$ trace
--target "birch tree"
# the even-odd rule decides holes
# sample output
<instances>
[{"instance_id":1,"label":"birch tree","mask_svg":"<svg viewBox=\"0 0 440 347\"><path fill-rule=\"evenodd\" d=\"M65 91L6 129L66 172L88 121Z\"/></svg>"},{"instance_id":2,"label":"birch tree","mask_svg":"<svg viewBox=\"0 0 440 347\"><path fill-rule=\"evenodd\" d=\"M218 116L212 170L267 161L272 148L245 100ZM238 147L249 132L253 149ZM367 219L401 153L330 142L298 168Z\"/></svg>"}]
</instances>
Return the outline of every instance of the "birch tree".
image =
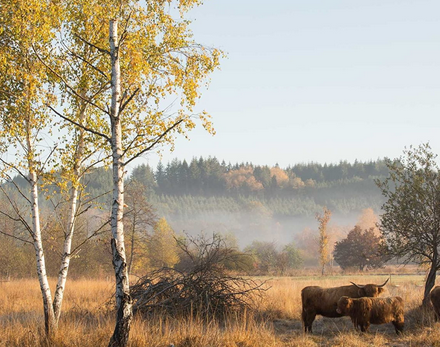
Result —
<instances>
[{"instance_id":1,"label":"birch tree","mask_svg":"<svg viewBox=\"0 0 440 347\"><path fill-rule=\"evenodd\" d=\"M50 126L51 120L47 112L46 104L54 101L54 96L47 79L44 68L39 62L35 54L36 50L42 55L48 55L54 35L54 29L59 23L60 15L57 7L52 4L35 0L36 1L1 1L0 31L0 72L2 76L0 88L0 143L2 170L2 178L12 182L12 175L20 175L29 185L29 194L20 190L21 198L28 203L30 210L30 220L26 218L26 214L19 210L18 205L11 200L16 215L9 215L11 219L18 219L25 225L30 235L35 252L38 277L43 300L46 333L51 336L57 328L57 321L54 313L52 297L47 277L40 218L39 183L45 171L52 163L51 151L47 152L41 145L43 141L48 141L51 136Z\"/></svg>"},{"instance_id":2,"label":"birch tree","mask_svg":"<svg viewBox=\"0 0 440 347\"><path fill-rule=\"evenodd\" d=\"M84 90L87 83L88 65L83 61L81 65L63 64L67 55L63 57L55 53L56 33L59 33L65 12L59 3L36 1L2 1L2 13L7 15L0 17L3 30L0 37L0 54L2 74L0 94L3 108L0 113L2 158L11 159L1 159L3 179L13 183L12 175L17 174L23 177L30 186L30 194L25 193L15 184L23 201L27 202L31 210L31 220L26 219L27 211L20 208L20 204L2 187L3 192L13 207L13 213L1 212L13 221L18 220L24 224L29 233L36 252L37 270L43 297L46 333L50 336L57 330L71 257L75 250L72 246L76 218L80 213L81 178L86 171L83 164L93 155L95 146L87 146L97 141L87 136L83 128L70 127L66 133L71 135L62 137L51 130L63 125L59 121L55 122L49 109L55 110L57 102L54 81L48 75L48 66L64 69L64 74ZM65 222L63 247L56 288L53 297L48 285L42 235L39 200L41 185L56 185L62 199L66 194L71 196L65 200L69 205L69 213ZM85 123L90 109L84 100L70 99L67 109L70 117L80 124Z\"/></svg>"},{"instance_id":3,"label":"birch tree","mask_svg":"<svg viewBox=\"0 0 440 347\"><path fill-rule=\"evenodd\" d=\"M110 346L127 346L132 314L123 225L124 203L124 178L126 166L140 156L166 144L173 148L175 136L181 134L187 136L187 132L194 128L196 119L200 120L207 131L214 133L209 117L205 112L194 113L194 107L200 95L200 87L206 84L208 75L218 66L221 52L198 44L193 40L185 14L193 6L200 2L195 0L168 1L154 0L143 4L136 1L120 1L117 6L111 6L106 2L99 2L78 0L69 2L68 9L73 14L69 17L73 24L66 25L66 47L74 42L73 37L78 37L92 49L101 54L95 60L89 61L78 54L78 58L93 66L95 76L102 76L111 87L91 91L107 97L96 101L83 93L58 71L52 71L72 96L84 100L101 113L84 126L69 117L62 118L106 141L113 174L113 194L111 210L112 249L116 283L116 303L117 313L115 330L110 342ZM77 30L80 25L87 28L86 33L94 33L93 37L84 38Z\"/></svg>"},{"instance_id":4,"label":"birch tree","mask_svg":"<svg viewBox=\"0 0 440 347\"><path fill-rule=\"evenodd\" d=\"M96 34L92 32L87 32L87 26L78 25L79 21L85 20L81 13L75 13L69 10L69 2L62 8L65 15L62 28L58 34L58 63L55 68L42 57L40 59L50 73L55 73L57 81L61 77L63 81L69 80L69 84L59 82L57 86L61 92L65 107L61 106L57 108L49 105L50 110L64 122L62 127L66 134L64 138L64 146L59 158L61 178L56 183L60 192L67 196L66 200L69 205L67 218L64 230L64 244L61 263L55 294L54 304L55 316L59 320L64 290L71 258L77 250L72 248L72 243L77 217L84 212L80 208L89 209L92 205L93 197L88 197L84 200L83 178L92 168L106 160L99 155L107 144L102 138L93 132L86 131L86 124L91 124L98 111L90 104L102 102L101 98L106 96L101 92L109 88L109 83L103 76L94 74L95 68L91 62L100 58L101 52L97 52L84 40ZM77 35L71 37L70 47L62 40L64 31L74 29ZM80 244L82 244L103 227L102 224L95 232L85 238ZM71 93L69 88L74 88L79 97Z\"/></svg>"}]
</instances>

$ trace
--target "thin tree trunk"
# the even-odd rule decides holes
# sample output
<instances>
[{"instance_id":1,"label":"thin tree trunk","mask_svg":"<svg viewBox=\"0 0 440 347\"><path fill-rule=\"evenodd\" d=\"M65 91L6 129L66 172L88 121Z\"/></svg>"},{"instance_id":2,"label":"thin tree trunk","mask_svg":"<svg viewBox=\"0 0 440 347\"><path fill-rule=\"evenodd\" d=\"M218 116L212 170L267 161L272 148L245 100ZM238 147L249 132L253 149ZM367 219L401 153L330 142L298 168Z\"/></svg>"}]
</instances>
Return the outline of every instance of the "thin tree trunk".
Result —
<instances>
[{"instance_id":1,"label":"thin tree trunk","mask_svg":"<svg viewBox=\"0 0 440 347\"><path fill-rule=\"evenodd\" d=\"M116 303L117 313L115 330L108 346L127 347L132 317L132 301L130 295L129 281L124 242L123 215L124 203L124 167L122 159L122 126L119 112L120 108L120 71L118 49L117 20L110 20L110 51L112 67L112 76L111 81L112 89L111 112L110 116L112 132L112 137L111 141L113 161L113 195L111 219L113 264L115 272L116 286Z\"/></svg>"},{"instance_id":2,"label":"thin tree trunk","mask_svg":"<svg viewBox=\"0 0 440 347\"><path fill-rule=\"evenodd\" d=\"M134 252L135 240L136 222L136 210L135 212L133 208L134 214L132 227L131 234L131 246L129 259L128 266L128 274L131 274L132 266L134 258Z\"/></svg>"},{"instance_id":3,"label":"thin tree trunk","mask_svg":"<svg viewBox=\"0 0 440 347\"><path fill-rule=\"evenodd\" d=\"M47 338L51 339L58 327L54 315L52 297L47 275L44 251L42 240L40 219L40 215L38 191L38 175L34 158L35 154L35 146L32 137L32 111L29 102L27 105L27 117L23 118L25 133L25 139L26 143L24 148L27 158L28 182L30 186L30 197L32 228L30 232L33 242L36 259L37 274L40 286L43 302L45 330Z\"/></svg>"},{"instance_id":4,"label":"thin tree trunk","mask_svg":"<svg viewBox=\"0 0 440 347\"><path fill-rule=\"evenodd\" d=\"M31 187L31 207L32 229L32 233L33 243L36 255L37 273L43 300L44 312L44 318L46 335L50 338L54 334L57 329L57 327L52 304L52 299L50 287L48 281L46 269L44 251L42 241L40 222L40 215L38 195L38 176L35 170L32 157L33 153L33 146L30 137L30 130L28 127L27 140L27 147L29 155L28 163L29 169L29 180Z\"/></svg>"},{"instance_id":5,"label":"thin tree trunk","mask_svg":"<svg viewBox=\"0 0 440 347\"><path fill-rule=\"evenodd\" d=\"M78 201L79 185L81 177L80 176L81 163L84 152L84 130L79 128L78 141L78 148L74 156L73 180L70 199L70 212L67 224L67 234L65 235L62 260L58 275L58 279L53 304L56 323L58 324L61 313L61 311L64 293L71 257L72 241L75 228L76 215L78 206ZM85 115L86 105L84 102L80 111L79 123L82 124L85 122Z\"/></svg>"},{"instance_id":6,"label":"thin tree trunk","mask_svg":"<svg viewBox=\"0 0 440 347\"><path fill-rule=\"evenodd\" d=\"M423 301L422 300L422 305L425 306L429 305L429 295L432 288L434 287L436 279L437 263L437 258L438 256L436 252L435 252L431 265L431 267L427 277L425 285Z\"/></svg>"},{"instance_id":7,"label":"thin tree trunk","mask_svg":"<svg viewBox=\"0 0 440 347\"><path fill-rule=\"evenodd\" d=\"M71 202L67 233L65 237L63 251L62 259L60 269L58 273L58 279L56 288L54 296L54 303L53 303L55 318L57 322L59 321L63 299L64 293L71 257L72 240L74 231L75 223L75 219L77 206L78 188L72 188L71 195Z\"/></svg>"}]
</instances>

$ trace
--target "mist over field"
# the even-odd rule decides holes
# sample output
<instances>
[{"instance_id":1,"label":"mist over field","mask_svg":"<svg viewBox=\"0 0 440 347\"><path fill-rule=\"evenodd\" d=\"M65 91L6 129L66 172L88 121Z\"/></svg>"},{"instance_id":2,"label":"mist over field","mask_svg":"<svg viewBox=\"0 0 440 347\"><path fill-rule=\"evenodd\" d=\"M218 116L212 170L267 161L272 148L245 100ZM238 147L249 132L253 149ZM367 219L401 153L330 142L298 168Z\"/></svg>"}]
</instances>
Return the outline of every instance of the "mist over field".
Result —
<instances>
[{"instance_id":1,"label":"mist over field","mask_svg":"<svg viewBox=\"0 0 440 347\"><path fill-rule=\"evenodd\" d=\"M314 216L289 216L280 218L270 215L265 215L256 211L248 212L237 212L211 211L208 213L202 213L189 216L185 219L174 215L164 215L176 233L185 232L194 236L202 232L208 235L213 233L232 234L236 237L240 248L243 248L256 240L260 241L273 242L278 246L282 246L293 241L297 243L306 228L317 230L318 222ZM331 220L331 226L337 226L346 232L355 225L363 211L359 210L360 211L347 214L333 214ZM322 211L317 210L317 213Z\"/></svg>"}]
</instances>

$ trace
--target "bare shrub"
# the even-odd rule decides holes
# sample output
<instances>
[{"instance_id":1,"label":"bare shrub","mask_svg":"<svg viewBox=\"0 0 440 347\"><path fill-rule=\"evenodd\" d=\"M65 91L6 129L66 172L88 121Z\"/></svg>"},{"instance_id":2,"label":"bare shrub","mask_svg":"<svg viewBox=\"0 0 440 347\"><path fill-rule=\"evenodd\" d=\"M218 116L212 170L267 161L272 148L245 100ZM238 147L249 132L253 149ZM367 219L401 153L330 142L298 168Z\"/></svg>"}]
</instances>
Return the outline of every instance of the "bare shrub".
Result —
<instances>
[{"instance_id":1,"label":"bare shrub","mask_svg":"<svg viewBox=\"0 0 440 347\"><path fill-rule=\"evenodd\" d=\"M241 258L248 256L238 253L234 248L228 247L221 235L214 234L212 238L208 238L203 235L194 238L187 235L185 239L177 240L181 254L181 263L175 268L164 268L151 272L139 280L131 289L131 294L134 301L134 311L143 315L147 315L159 312L174 315L193 315L201 317L223 318L228 313L254 309L256 300L261 297L266 289L265 282L258 282L253 279L230 275L226 269L226 265L232 263L247 262Z\"/></svg>"}]
</instances>

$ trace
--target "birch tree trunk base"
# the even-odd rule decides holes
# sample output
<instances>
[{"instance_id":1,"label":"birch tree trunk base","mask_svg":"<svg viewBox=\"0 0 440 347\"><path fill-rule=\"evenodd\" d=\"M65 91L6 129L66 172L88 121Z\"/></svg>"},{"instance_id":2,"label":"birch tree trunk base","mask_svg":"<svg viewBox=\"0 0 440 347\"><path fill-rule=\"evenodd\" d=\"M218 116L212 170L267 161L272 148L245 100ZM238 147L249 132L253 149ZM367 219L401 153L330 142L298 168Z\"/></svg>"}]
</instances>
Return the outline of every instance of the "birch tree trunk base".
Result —
<instances>
[{"instance_id":1,"label":"birch tree trunk base","mask_svg":"<svg viewBox=\"0 0 440 347\"><path fill-rule=\"evenodd\" d=\"M118 347L127 346L129 337L130 327L133 315L132 314L132 299L130 295L124 293L121 303L117 313L117 323L113 335L110 340L109 347Z\"/></svg>"}]
</instances>

